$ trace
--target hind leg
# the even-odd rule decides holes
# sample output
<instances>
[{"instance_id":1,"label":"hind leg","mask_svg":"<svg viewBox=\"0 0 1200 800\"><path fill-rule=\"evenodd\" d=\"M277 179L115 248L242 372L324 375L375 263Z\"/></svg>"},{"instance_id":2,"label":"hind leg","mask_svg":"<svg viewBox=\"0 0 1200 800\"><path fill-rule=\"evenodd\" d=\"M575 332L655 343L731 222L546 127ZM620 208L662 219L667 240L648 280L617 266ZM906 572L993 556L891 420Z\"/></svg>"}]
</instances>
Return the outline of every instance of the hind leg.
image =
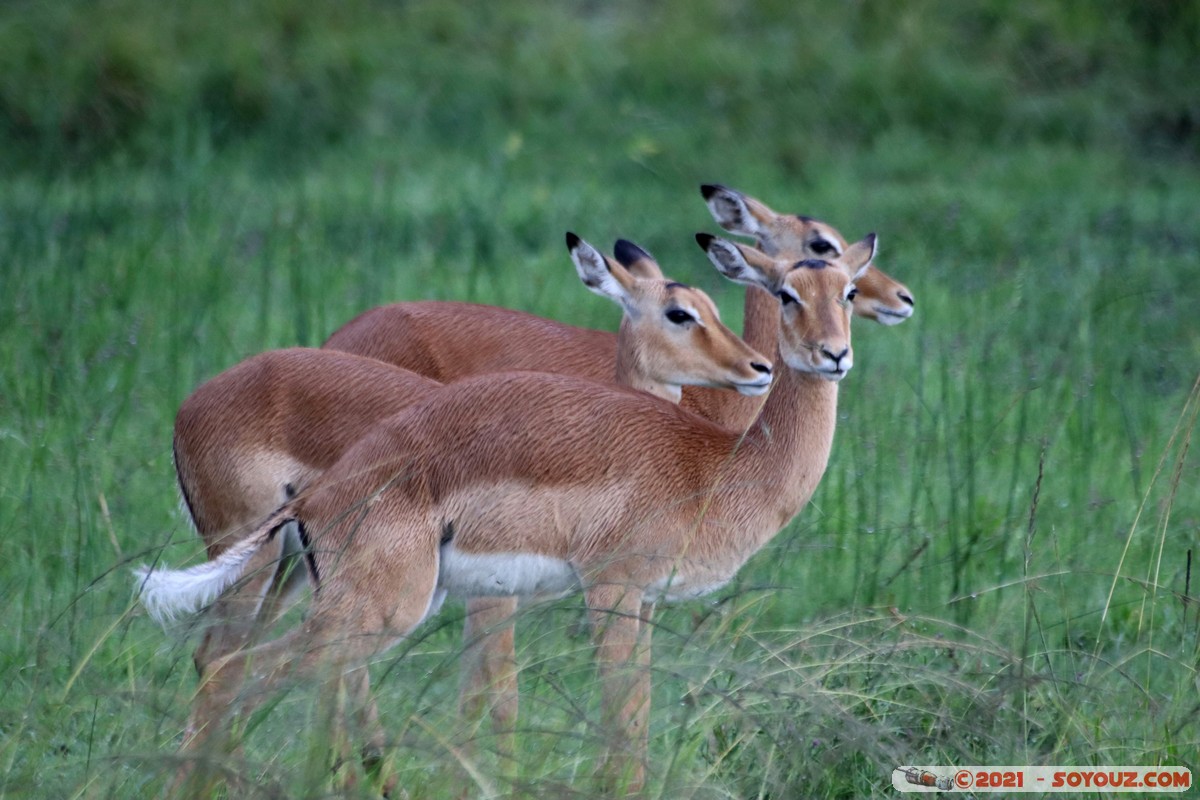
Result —
<instances>
[{"instance_id":1,"label":"hind leg","mask_svg":"<svg viewBox=\"0 0 1200 800\"><path fill-rule=\"evenodd\" d=\"M383 797L393 797L397 779L389 762L389 741L381 722L377 706L370 692L369 674L366 667L361 667L346 676L348 702L356 717L357 727L364 740L360 753L361 764L369 781L378 786Z\"/></svg>"},{"instance_id":2,"label":"hind leg","mask_svg":"<svg viewBox=\"0 0 1200 800\"><path fill-rule=\"evenodd\" d=\"M514 732L519 702L515 654L513 617L517 609L517 598L471 598L468 602L463 634L464 656L460 677L460 712L472 730L477 731L485 712L490 715L497 750L503 759L510 760L514 757Z\"/></svg>"},{"instance_id":3,"label":"hind leg","mask_svg":"<svg viewBox=\"0 0 1200 800\"><path fill-rule=\"evenodd\" d=\"M303 559L303 545L297 531L288 527L251 564L249 577L234 591L219 599L209 613L217 622L209 626L195 656L198 673L204 678L207 665L237 650L248 646L272 628L296 604L310 577ZM371 773L379 773L386 739L379 723L379 715L369 692L369 684L356 677L352 685L348 677L346 685L337 687L337 692L351 702L361 723L359 728L369 736L370 745L362 751L363 766ZM188 736L196 736L197 724L190 724ZM362 684L364 688L358 691L353 684ZM338 760L346 761L343 753Z\"/></svg>"},{"instance_id":4,"label":"hind leg","mask_svg":"<svg viewBox=\"0 0 1200 800\"><path fill-rule=\"evenodd\" d=\"M317 592L308 618L297 628L272 641L226 654L210 663L194 702L188 737L180 751L185 760L175 786L190 789L195 785L191 773L194 761L205 759L223 744L230 710L235 708L244 714L271 693L284 679L303 680L330 676L335 683L350 669L361 667L371 656L394 645L420 623L430 610L436 586L438 554L434 543L422 548L418 542L398 553L372 553L370 547L345 553ZM377 743L384 740L377 713L369 700L369 679L364 667L351 676L349 696L375 728L367 727L368 736ZM247 688L239 692L244 680Z\"/></svg>"},{"instance_id":5,"label":"hind leg","mask_svg":"<svg viewBox=\"0 0 1200 800\"><path fill-rule=\"evenodd\" d=\"M649 659L649 625L643 625L642 615L652 613L653 603L643 603L643 594L639 587L616 584L600 584L587 588L585 595L593 631L602 694L601 727L606 743L605 759L599 771L606 794L639 795L644 783L649 697L648 663Z\"/></svg>"},{"instance_id":6,"label":"hind leg","mask_svg":"<svg viewBox=\"0 0 1200 800\"><path fill-rule=\"evenodd\" d=\"M209 681L213 665L249 643L258 629L257 620L264 601L277 578L284 537L279 535L265 545L252 557L245 570L247 577L221 596L208 611L205 618L206 626L202 641L194 656L194 662L201 679L193 701L193 708L185 728L181 751L190 753L189 760L180 766L176 779L176 788L182 787L183 778L187 778L188 796L200 796L209 792L211 782L216 780L223 770L225 758L237 749L236 744L228 740L227 732L203 715L200 711L208 706L204 697L215 690ZM232 684L232 675L227 675L226 682Z\"/></svg>"},{"instance_id":7,"label":"hind leg","mask_svg":"<svg viewBox=\"0 0 1200 800\"><path fill-rule=\"evenodd\" d=\"M304 574L286 562L294 560L294 546L287 540L296 538L289 525L284 527L271 541L257 552L244 571L245 577L234 587L217 599L207 613L208 623L193 658L197 673L203 676L211 663L237 650L247 646L264 630L279 619L280 593L304 582Z\"/></svg>"},{"instance_id":8,"label":"hind leg","mask_svg":"<svg viewBox=\"0 0 1200 800\"><path fill-rule=\"evenodd\" d=\"M237 650L211 663L194 700L188 731L180 752L182 761L171 796L202 797L210 795L219 776L224 755L228 750L230 716L235 712L245 716L285 680L299 681L339 674L348 662L367 660L378 645L361 636L356 642L347 641L332 627L315 620L316 625L305 624L272 641L243 650ZM330 713L331 742L337 746L345 741L338 713ZM323 697L342 705L327 693L338 690L338 682L336 678L321 682Z\"/></svg>"}]
</instances>

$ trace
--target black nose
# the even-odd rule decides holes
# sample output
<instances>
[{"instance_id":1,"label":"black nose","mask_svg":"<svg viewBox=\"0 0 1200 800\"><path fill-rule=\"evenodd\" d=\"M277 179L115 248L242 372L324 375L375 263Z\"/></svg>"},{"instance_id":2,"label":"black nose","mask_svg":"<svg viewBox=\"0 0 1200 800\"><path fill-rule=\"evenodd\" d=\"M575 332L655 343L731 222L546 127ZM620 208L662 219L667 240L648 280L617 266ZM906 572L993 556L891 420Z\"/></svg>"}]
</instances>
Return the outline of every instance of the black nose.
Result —
<instances>
[{"instance_id":1,"label":"black nose","mask_svg":"<svg viewBox=\"0 0 1200 800\"><path fill-rule=\"evenodd\" d=\"M822 348L822 353L827 357L836 363L840 362L841 359L846 356L849 351L849 347L845 347L840 353L835 354L826 349Z\"/></svg>"},{"instance_id":2,"label":"black nose","mask_svg":"<svg viewBox=\"0 0 1200 800\"><path fill-rule=\"evenodd\" d=\"M771 367L765 364L757 362L752 362L751 367L756 371L767 375L771 374Z\"/></svg>"},{"instance_id":3,"label":"black nose","mask_svg":"<svg viewBox=\"0 0 1200 800\"><path fill-rule=\"evenodd\" d=\"M913 298L908 294L904 292L898 292L898 296L901 301L905 303L911 307L916 307Z\"/></svg>"}]
</instances>

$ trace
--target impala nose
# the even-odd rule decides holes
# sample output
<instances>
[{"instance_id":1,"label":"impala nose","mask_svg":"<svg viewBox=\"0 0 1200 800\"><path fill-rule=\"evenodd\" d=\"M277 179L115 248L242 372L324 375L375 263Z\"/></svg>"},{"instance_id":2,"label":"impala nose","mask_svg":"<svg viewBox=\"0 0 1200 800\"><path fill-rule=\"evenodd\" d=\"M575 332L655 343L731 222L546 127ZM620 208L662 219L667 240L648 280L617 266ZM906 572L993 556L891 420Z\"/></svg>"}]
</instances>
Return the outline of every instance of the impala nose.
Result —
<instances>
[{"instance_id":1,"label":"impala nose","mask_svg":"<svg viewBox=\"0 0 1200 800\"><path fill-rule=\"evenodd\" d=\"M849 351L848 345L836 354L829 351L828 349L822 348L822 354L832 361L833 361L835 365L840 365L841 360L847 355Z\"/></svg>"},{"instance_id":2,"label":"impala nose","mask_svg":"<svg viewBox=\"0 0 1200 800\"><path fill-rule=\"evenodd\" d=\"M739 393L748 396L760 396L768 391L772 382L772 366L768 363L752 361L748 364L758 375L758 377L747 379L738 383L735 387Z\"/></svg>"},{"instance_id":3,"label":"impala nose","mask_svg":"<svg viewBox=\"0 0 1200 800\"><path fill-rule=\"evenodd\" d=\"M901 301L911 307L916 307L913 298L908 294L904 292L897 292L898 296Z\"/></svg>"}]
</instances>

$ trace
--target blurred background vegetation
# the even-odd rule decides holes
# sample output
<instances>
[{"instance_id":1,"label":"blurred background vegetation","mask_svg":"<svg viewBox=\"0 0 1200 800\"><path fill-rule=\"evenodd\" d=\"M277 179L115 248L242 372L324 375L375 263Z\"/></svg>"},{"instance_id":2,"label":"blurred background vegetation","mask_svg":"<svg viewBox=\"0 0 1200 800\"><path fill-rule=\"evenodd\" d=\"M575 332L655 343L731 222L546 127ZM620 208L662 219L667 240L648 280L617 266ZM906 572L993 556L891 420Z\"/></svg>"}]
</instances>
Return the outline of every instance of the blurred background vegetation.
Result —
<instances>
[{"instance_id":1,"label":"blurred background vegetation","mask_svg":"<svg viewBox=\"0 0 1200 800\"><path fill-rule=\"evenodd\" d=\"M1200 92L1194 90L1200 7L1175 0L1122 0L1110 3L907 0L892 3L738 2L702 0L493 4L352 0L303 4L284 0L193 4L116 0L47 2L13 0L0 9L0 124L6 160L17 165L77 167L123 153L151 161L175 155L180 141L206 140L219 147L253 140L264 147L313 148L362 136L386 137L400 147L408 137L432 136L448 146L467 146L486 132L519 126L525 140L571 135L581 140L623 132L630 147L651 156L655 146L735 147L751 134L780 168L800 172L809 158L799 143L861 148L901 128L946 145L972 144L1002 147L1033 141L1195 154L1200 130Z\"/></svg>"},{"instance_id":2,"label":"blurred background vegetation","mask_svg":"<svg viewBox=\"0 0 1200 800\"><path fill-rule=\"evenodd\" d=\"M841 388L839 429L828 471L810 506L718 596L664 611L656 633L652 789L662 797L875 796L898 764L1185 764L1198 774L1200 614L1191 557L1200 529L1200 471L1189 449L1197 417L1200 154L1200 3L1177 0L1016 2L1002 0L546 2L181 2L10 0L0 7L0 521L9 545L0 564L0 797L143 797L164 785L195 681L188 645L136 615L127 567L160 557L171 565L196 563L201 548L179 510L169 447L174 412L198 383L261 349L319 343L359 311L389 301L436 297L508 305L581 325L615 328L614 308L580 289L561 242L570 229L602 247L622 236L651 248L670 275L709 289L732 326L740 325L741 291L714 277L690 234L714 228L696 186L721 181L787 211L828 219L850 239L880 233L880 264L916 294L916 316L896 329L855 323L855 370ZM515 796L584 797L596 743L594 675L575 600L531 609L534 624L518 626L524 705L521 773L509 782L492 761L479 768ZM460 606L453 605L374 669L398 765L413 796L446 796L470 782L440 733L452 730ZM244 759L228 766L267 796L320 796L320 723L303 704L286 702L257 727Z\"/></svg>"}]
</instances>

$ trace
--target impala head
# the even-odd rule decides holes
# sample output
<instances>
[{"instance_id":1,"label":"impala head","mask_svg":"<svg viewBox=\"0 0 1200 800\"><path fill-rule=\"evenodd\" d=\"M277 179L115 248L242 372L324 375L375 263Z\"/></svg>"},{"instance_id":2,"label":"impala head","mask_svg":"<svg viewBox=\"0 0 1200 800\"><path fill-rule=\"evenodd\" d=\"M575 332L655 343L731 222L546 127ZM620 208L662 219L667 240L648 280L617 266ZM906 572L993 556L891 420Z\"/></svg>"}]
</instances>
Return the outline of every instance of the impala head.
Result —
<instances>
[{"instance_id":1,"label":"impala head","mask_svg":"<svg viewBox=\"0 0 1200 800\"><path fill-rule=\"evenodd\" d=\"M730 242L704 233L698 233L695 238L720 272L737 283L759 286L779 298L782 308L779 342L780 352L788 367L798 371L814 373L829 380L840 380L851 369L853 361L850 343L850 307L856 293L856 282L867 274L876 248L876 236L872 234L848 247L835 260L775 258L755 248Z\"/></svg>"},{"instance_id":2,"label":"impala head","mask_svg":"<svg viewBox=\"0 0 1200 800\"><path fill-rule=\"evenodd\" d=\"M723 229L731 233L755 238L760 249L768 255L796 259L819 259L835 262L847 249L847 242L835 228L821 221L809 217L777 213L760 201L728 187L712 184L701 185L701 192L714 218ZM913 295L905 285L877 269L872 269L857 282L858 293L853 302L853 310L856 315L887 325L899 324L911 316L914 308Z\"/></svg>"},{"instance_id":3,"label":"impala head","mask_svg":"<svg viewBox=\"0 0 1200 800\"><path fill-rule=\"evenodd\" d=\"M566 234L567 245L580 278L591 291L619 303L624 311L618 348L625 348L618 357L632 360L631 368L646 383L666 387L666 392L655 392L677 401L681 386L688 385L734 389L745 395L761 395L769 388L772 374L771 361L755 351L721 322L716 306L703 291L665 278L654 259L643 249L622 239L613 248L621 261L608 258L573 233ZM637 387L655 390L644 384Z\"/></svg>"}]
</instances>

